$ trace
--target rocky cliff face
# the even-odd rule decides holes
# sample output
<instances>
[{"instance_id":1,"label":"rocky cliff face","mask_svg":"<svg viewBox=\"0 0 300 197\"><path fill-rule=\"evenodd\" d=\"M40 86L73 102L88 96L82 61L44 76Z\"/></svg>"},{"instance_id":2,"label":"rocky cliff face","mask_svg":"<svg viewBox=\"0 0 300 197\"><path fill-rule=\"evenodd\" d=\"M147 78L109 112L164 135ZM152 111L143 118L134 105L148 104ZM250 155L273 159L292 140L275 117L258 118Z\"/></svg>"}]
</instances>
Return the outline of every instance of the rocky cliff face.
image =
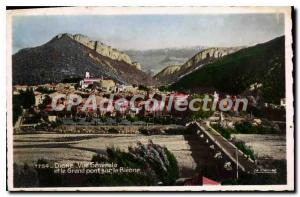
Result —
<instances>
[{"instance_id":1,"label":"rocky cliff face","mask_svg":"<svg viewBox=\"0 0 300 197\"><path fill-rule=\"evenodd\" d=\"M158 79L163 79L168 81L170 80L169 77L173 75L175 73L179 71L181 66L179 65L171 65L169 66L168 66L161 71L157 74L154 77Z\"/></svg>"},{"instance_id":2,"label":"rocky cliff face","mask_svg":"<svg viewBox=\"0 0 300 197\"><path fill-rule=\"evenodd\" d=\"M279 104L281 99L285 97L285 37L281 36L270 41L242 49L234 53L222 57L211 63L201 66L201 68L187 74L180 78L168 88L170 89L194 92L201 93L215 90L233 95L251 95L255 96L259 95L260 101L258 102ZM254 84L259 84L256 90L251 90Z\"/></svg>"},{"instance_id":3,"label":"rocky cliff face","mask_svg":"<svg viewBox=\"0 0 300 197\"><path fill-rule=\"evenodd\" d=\"M135 65L137 64L135 63L133 63L129 56L125 53L116 49L115 49L110 46L106 45L103 43L99 41L94 41L92 40L88 37L84 35L80 34L74 34L76 35L68 34L58 34L55 39L59 39L64 36L67 36L76 41L91 49L95 51L101 55L109 58L115 60L119 61L123 61L127 63L132 65L137 68L140 68L140 64L139 67Z\"/></svg>"},{"instance_id":4,"label":"rocky cliff face","mask_svg":"<svg viewBox=\"0 0 300 197\"><path fill-rule=\"evenodd\" d=\"M181 70L187 69L198 63L206 60L207 61L213 61L227 55L235 52L241 49L241 47L233 47L231 48L209 48L202 51L197 54L192 58L184 64L182 65Z\"/></svg>"},{"instance_id":5,"label":"rocky cliff face","mask_svg":"<svg viewBox=\"0 0 300 197\"><path fill-rule=\"evenodd\" d=\"M214 62L216 60L217 60L222 57L235 52L243 48L241 47L233 47L227 48L216 47L212 48L208 48L203 50L195 55L185 63L183 65L174 67L175 66L168 67L160 72L154 78L158 80L159 81L161 85L167 85L171 83L173 83L182 77L200 68L202 65Z\"/></svg>"},{"instance_id":6,"label":"rocky cliff face","mask_svg":"<svg viewBox=\"0 0 300 197\"><path fill-rule=\"evenodd\" d=\"M23 49L13 55L12 59L13 75L13 84L30 84L55 83L71 78L83 78L86 71L91 73L92 77L100 77L109 78L119 83L132 84L140 84L147 85L152 84L152 77L138 69L138 63L127 63L132 61L130 59L126 54L94 41L90 41L87 37L79 35L61 34L56 36L46 44L32 48Z\"/></svg>"},{"instance_id":7,"label":"rocky cliff face","mask_svg":"<svg viewBox=\"0 0 300 197\"><path fill-rule=\"evenodd\" d=\"M141 64L137 62L133 62L132 65L139 70L141 70Z\"/></svg>"}]
</instances>

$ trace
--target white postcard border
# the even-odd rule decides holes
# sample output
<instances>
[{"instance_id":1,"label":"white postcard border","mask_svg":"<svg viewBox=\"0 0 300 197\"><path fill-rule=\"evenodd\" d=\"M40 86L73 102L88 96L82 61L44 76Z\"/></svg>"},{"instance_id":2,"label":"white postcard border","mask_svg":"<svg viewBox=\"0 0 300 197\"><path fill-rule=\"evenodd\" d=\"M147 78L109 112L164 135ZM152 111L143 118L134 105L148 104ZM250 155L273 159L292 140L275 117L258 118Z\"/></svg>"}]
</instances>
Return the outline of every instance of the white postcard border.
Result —
<instances>
[{"instance_id":1,"label":"white postcard border","mask_svg":"<svg viewBox=\"0 0 300 197\"><path fill-rule=\"evenodd\" d=\"M96 191L290 191L294 190L294 141L294 125L293 84L294 82L292 73L293 69L293 64L292 59L293 55L292 46L292 32L291 7L203 7L177 7L172 7L72 7L35 9L13 10L7 11L7 31L6 56L7 64L6 68L7 122L7 172L8 178L7 182L9 191ZM155 14L162 14L166 15L177 14L232 14L234 13L244 14L255 13L281 13L285 15L285 38L286 90L286 145L287 149L286 153L287 159L287 185L248 185L226 186L164 186L130 187L66 187L50 188L13 188L13 142L12 109L12 62L11 58L12 54L12 22L13 16L36 15L122 15Z\"/></svg>"}]
</instances>

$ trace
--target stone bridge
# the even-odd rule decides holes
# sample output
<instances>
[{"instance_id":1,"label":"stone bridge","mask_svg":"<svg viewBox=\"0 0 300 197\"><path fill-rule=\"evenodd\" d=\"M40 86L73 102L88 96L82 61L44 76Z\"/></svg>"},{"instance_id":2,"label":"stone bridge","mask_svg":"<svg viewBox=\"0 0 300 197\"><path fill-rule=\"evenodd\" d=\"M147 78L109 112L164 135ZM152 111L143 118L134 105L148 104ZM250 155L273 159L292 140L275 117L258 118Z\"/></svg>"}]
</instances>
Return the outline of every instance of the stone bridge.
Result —
<instances>
[{"instance_id":1,"label":"stone bridge","mask_svg":"<svg viewBox=\"0 0 300 197\"><path fill-rule=\"evenodd\" d=\"M255 169L257 168L255 162L242 152L234 145L226 139L220 134L211 127L209 121L196 122L195 120L195 122L191 122L190 124L195 125L197 129L197 133L208 145L215 153L215 158L220 158L225 156L229 161L227 161L224 165L224 167L234 167L235 169L239 168L242 171L248 173L254 173Z\"/></svg>"}]
</instances>

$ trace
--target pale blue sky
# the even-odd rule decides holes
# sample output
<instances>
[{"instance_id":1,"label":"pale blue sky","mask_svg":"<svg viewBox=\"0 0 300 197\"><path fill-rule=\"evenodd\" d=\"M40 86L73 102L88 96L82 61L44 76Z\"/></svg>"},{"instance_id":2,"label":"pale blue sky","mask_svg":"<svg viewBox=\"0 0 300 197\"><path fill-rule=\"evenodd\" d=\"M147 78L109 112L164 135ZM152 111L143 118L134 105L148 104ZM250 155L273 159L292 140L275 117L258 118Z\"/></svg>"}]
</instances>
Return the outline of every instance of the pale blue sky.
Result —
<instances>
[{"instance_id":1,"label":"pale blue sky","mask_svg":"<svg viewBox=\"0 0 300 197\"><path fill-rule=\"evenodd\" d=\"M284 20L283 15L271 14L237 14L233 15L139 15L91 16L15 16L13 19L13 51L14 53L23 48L38 46L48 41L59 33L84 34L95 40L99 40L115 48L122 49L149 49L173 47L204 46L233 46L250 45L267 41L284 34Z\"/></svg>"}]
</instances>

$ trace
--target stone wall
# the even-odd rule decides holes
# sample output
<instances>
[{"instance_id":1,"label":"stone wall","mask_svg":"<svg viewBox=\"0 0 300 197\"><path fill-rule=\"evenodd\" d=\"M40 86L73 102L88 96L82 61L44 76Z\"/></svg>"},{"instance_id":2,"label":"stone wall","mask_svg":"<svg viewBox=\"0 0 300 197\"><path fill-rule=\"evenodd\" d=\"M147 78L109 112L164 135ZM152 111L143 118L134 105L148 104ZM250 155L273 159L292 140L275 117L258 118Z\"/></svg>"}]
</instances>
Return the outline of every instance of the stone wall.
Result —
<instances>
[{"instance_id":1,"label":"stone wall","mask_svg":"<svg viewBox=\"0 0 300 197\"><path fill-rule=\"evenodd\" d=\"M183 126L179 125L152 125L148 126L140 125L111 125L109 126L105 125L101 126L97 125L98 126L88 125L89 126L81 125L63 125L54 129L55 132L62 133L94 133L105 134L109 133L130 134L134 134L143 133L152 134L165 134L169 132L173 132L181 130L181 131L185 131L187 129Z\"/></svg>"}]
</instances>

